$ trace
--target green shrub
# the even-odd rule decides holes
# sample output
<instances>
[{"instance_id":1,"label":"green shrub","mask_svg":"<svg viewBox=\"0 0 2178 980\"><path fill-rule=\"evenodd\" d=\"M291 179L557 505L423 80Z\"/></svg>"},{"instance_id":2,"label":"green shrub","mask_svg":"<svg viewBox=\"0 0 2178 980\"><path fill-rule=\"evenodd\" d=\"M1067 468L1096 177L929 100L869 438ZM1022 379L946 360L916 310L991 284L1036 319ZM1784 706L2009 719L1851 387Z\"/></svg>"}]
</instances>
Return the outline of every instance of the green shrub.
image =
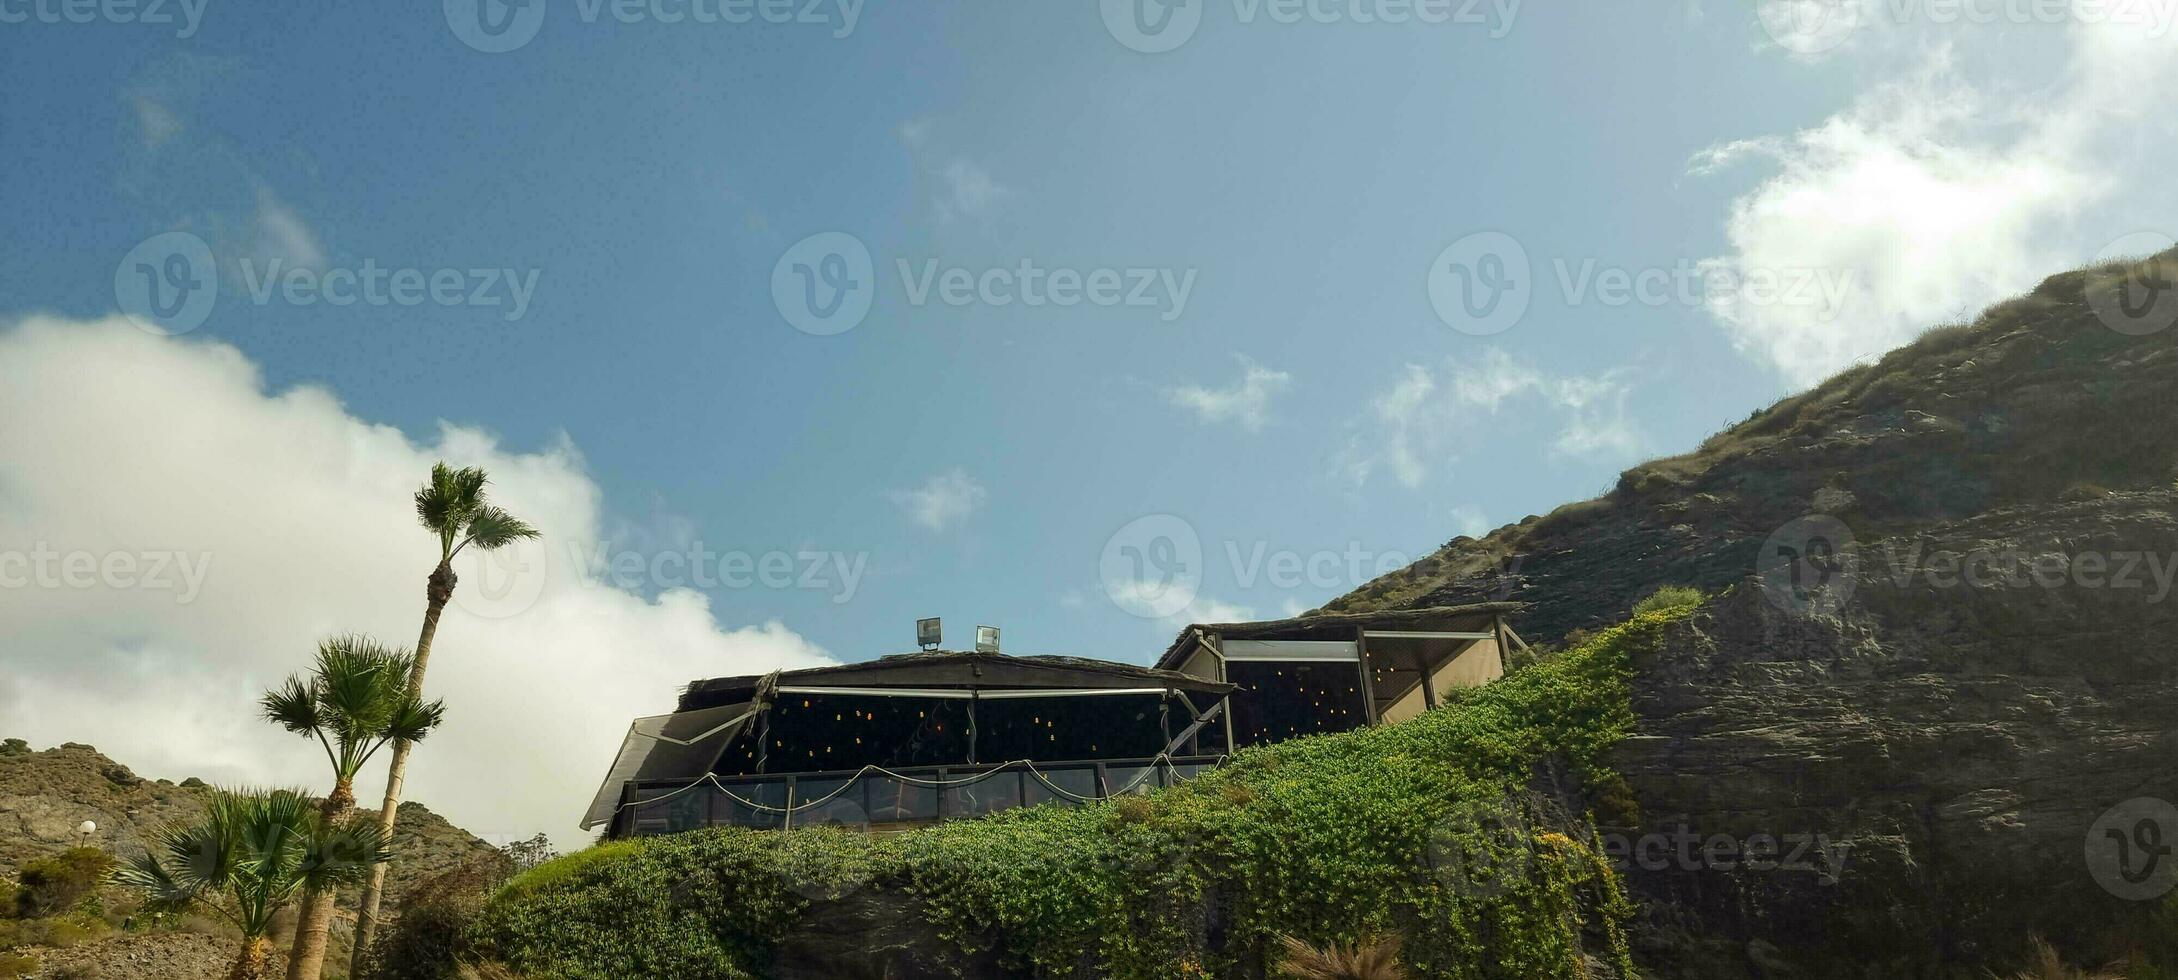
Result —
<instances>
[{"instance_id":1,"label":"green shrub","mask_svg":"<svg viewBox=\"0 0 2178 980\"><path fill-rule=\"evenodd\" d=\"M31 946L68 947L99 938L111 930L104 920L78 915L0 921L0 950Z\"/></svg>"},{"instance_id":2,"label":"green shrub","mask_svg":"<svg viewBox=\"0 0 2178 980\"><path fill-rule=\"evenodd\" d=\"M15 980L28 976L38 969L39 962L36 958L25 954L0 953L0 980Z\"/></svg>"},{"instance_id":3,"label":"green shrub","mask_svg":"<svg viewBox=\"0 0 2178 980\"><path fill-rule=\"evenodd\" d=\"M1582 948L1601 949L1623 976L1632 970L1623 927L1632 907L1603 856L1583 841L1584 822L1527 825L1511 835L1472 820L1518 799L1539 764L1560 759L1595 785L1611 786L1601 754L1631 728L1627 658L1651 646L1686 607L1649 611L1566 652L1485 687L1452 692L1445 707L1403 723L1246 749L1226 765L1177 788L1089 806L1025 808L884 837L826 828L785 832L726 828L609 844L543 865L495 892L469 936L467 954L532 975L584 980L629 976L749 977L768 972L771 952L815 901L867 889L902 900L959 953L990 955L1005 969L1068 977L1091 961L1112 978L1166 978L1179 963L1218 977L1259 968L1284 934L1321 946L1398 933L1412 974L1433 979L1580 975ZM1521 857L1505 865L1461 863L1461 854ZM1215 931L1204 916L1211 905L1220 913Z\"/></svg>"},{"instance_id":4,"label":"green shrub","mask_svg":"<svg viewBox=\"0 0 2178 980\"><path fill-rule=\"evenodd\" d=\"M457 972L465 955L465 935L474 923L488 893L498 884L502 873L497 863L474 859L418 884L404 899L398 916L376 939L361 975L372 980L440 980Z\"/></svg>"},{"instance_id":5,"label":"green shrub","mask_svg":"<svg viewBox=\"0 0 2178 980\"><path fill-rule=\"evenodd\" d=\"M1637 602L1632 608L1632 613L1637 616L1652 612L1674 610L1695 606L1703 602L1703 595L1698 589L1688 586L1667 585L1659 588Z\"/></svg>"},{"instance_id":6,"label":"green shrub","mask_svg":"<svg viewBox=\"0 0 2178 980\"><path fill-rule=\"evenodd\" d=\"M0 757L27 755L31 752L27 742L23 739L17 738L8 738L0 741Z\"/></svg>"},{"instance_id":7,"label":"green shrub","mask_svg":"<svg viewBox=\"0 0 2178 980\"><path fill-rule=\"evenodd\" d=\"M51 915L74 908L92 896L114 864L113 858L102 850L92 847L76 847L52 857L32 861L22 866L16 903L17 913L25 918Z\"/></svg>"}]
</instances>

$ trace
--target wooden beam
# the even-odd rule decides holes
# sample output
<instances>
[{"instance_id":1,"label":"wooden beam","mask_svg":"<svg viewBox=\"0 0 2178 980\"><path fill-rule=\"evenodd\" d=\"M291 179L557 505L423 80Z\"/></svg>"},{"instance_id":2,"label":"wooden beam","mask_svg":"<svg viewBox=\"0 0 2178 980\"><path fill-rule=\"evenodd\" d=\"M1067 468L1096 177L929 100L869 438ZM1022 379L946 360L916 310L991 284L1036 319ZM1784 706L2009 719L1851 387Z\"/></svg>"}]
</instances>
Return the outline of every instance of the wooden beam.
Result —
<instances>
[{"instance_id":1,"label":"wooden beam","mask_svg":"<svg viewBox=\"0 0 2178 980\"><path fill-rule=\"evenodd\" d=\"M1364 697L1365 705L1365 716L1368 724L1373 726L1379 723L1378 712L1366 642L1367 632L1357 627L1355 641L1361 685L1360 689Z\"/></svg>"},{"instance_id":2,"label":"wooden beam","mask_svg":"<svg viewBox=\"0 0 2178 980\"><path fill-rule=\"evenodd\" d=\"M1204 630L1199 637L1201 643L1212 652L1217 664L1218 682L1231 684L1227 663L1223 655L1220 638ZM1224 715L1223 724L1226 736L1225 750L1228 755L1238 751L1232 719L1232 713L1229 709L1232 691L1229 691L1220 698L1220 709Z\"/></svg>"},{"instance_id":3,"label":"wooden beam","mask_svg":"<svg viewBox=\"0 0 2178 980\"><path fill-rule=\"evenodd\" d=\"M1425 710L1434 710L1438 705L1437 693L1434 684L1435 666L1430 663L1422 650L1418 646L1414 655L1421 674L1421 681L1425 704Z\"/></svg>"},{"instance_id":4,"label":"wooden beam","mask_svg":"<svg viewBox=\"0 0 2178 980\"><path fill-rule=\"evenodd\" d=\"M1385 631L1369 630L1363 632L1363 636L1382 639L1447 639L1468 640L1493 639L1497 635L1493 632L1463 631Z\"/></svg>"}]
</instances>

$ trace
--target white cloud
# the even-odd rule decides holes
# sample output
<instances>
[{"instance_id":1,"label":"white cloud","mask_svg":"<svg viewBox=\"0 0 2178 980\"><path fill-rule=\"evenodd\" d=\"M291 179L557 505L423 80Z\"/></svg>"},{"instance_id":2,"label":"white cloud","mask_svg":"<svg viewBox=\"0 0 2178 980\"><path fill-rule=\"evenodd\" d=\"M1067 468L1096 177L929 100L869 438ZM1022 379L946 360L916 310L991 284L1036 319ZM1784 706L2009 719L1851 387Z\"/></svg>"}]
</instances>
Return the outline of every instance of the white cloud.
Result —
<instances>
[{"instance_id":1,"label":"white cloud","mask_svg":"<svg viewBox=\"0 0 2178 980\"><path fill-rule=\"evenodd\" d=\"M567 561L545 560L600 535L600 492L571 444L523 454L502 449L487 432L447 425L428 443L352 416L323 388L266 392L255 366L231 346L154 337L117 318L92 323L36 318L0 330L0 502L0 632L7 637L0 703L7 734L41 744L87 741L147 775L255 784L324 785L323 758L313 746L257 720L256 696L307 661L318 639L353 630L402 646L414 641L436 544L415 524L410 495L436 459L488 468L497 500L542 528L546 537L511 556L527 570L510 582L492 566L470 563L438 632L428 687L449 702L448 723L417 752L408 794L476 833L525 835L544 829L569 845L586 840L574 827L633 716L670 710L677 687L695 678L826 663L825 653L777 622L729 629L716 622L702 593L671 589L654 600L584 580ZM69 584L65 558L42 584L28 565L38 550L114 559L177 552L204 563L201 590L186 602L178 589ZM370 802L382 792L383 771L375 761L357 795Z\"/></svg>"},{"instance_id":2,"label":"white cloud","mask_svg":"<svg viewBox=\"0 0 2178 980\"><path fill-rule=\"evenodd\" d=\"M1722 293L1709 306L1738 348L1796 383L1809 383L1906 342L1931 326L1963 319L2057 271L2082 264L2113 239L2169 223L2173 200L2162 176L2178 127L2153 114L2150 93L2168 87L2178 66L2178 33L2140 25L2078 21L2066 36L2067 55L2055 81L2023 92L2013 78L1970 79L1950 43L1900 43L1898 25L1885 25L1883 50L1917 63L1903 78L1869 88L1847 109L1798 134L1725 143L1696 155L1690 170L1703 176L1746 159L1767 161L1775 174L1734 202L1724 225L1730 251L1704 264L1718 275L1791 277L1812 273L1851 278L1841 308ZM1953 29L1944 37L1974 39L1976 32Z\"/></svg>"},{"instance_id":3,"label":"white cloud","mask_svg":"<svg viewBox=\"0 0 2178 980\"><path fill-rule=\"evenodd\" d=\"M1160 629L1177 631L1193 624L1251 622L1258 618L1254 607L1219 600L1188 591L1174 591L1186 588L1169 581L1162 582L1143 579L1110 580L1104 583L1106 593L1117 607L1157 625ZM1186 599L1185 605L1174 607L1177 599Z\"/></svg>"},{"instance_id":4,"label":"white cloud","mask_svg":"<svg viewBox=\"0 0 2178 980\"><path fill-rule=\"evenodd\" d=\"M905 121L896 130L903 144L925 161L921 166L927 177L937 183L939 189L932 199L932 206L941 223L963 218L986 220L994 216L1005 202L1016 195L1016 191L998 180L981 164L939 146L932 132L933 125L927 118Z\"/></svg>"},{"instance_id":5,"label":"white cloud","mask_svg":"<svg viewBox=\"0 0 2178 980\"><path fill-rule=\"evenodd\" d=\"M179 116L172 110L154 99L139 95L130 100L135 112L144 148L155 150L183 131L184 125Z\"/></svg>"},{"instance_id":6,"label":"white cloud","mask_svg":"<svg viewBox=\"0 0 2178 980\"><path fill-rule=\"evenodd\" d=\"M254 220L258 236L253 254L263 261L278 259L284 267L320 269L326 265L326 255L317 235L299 213L280 199L267 187L260 186L257 195L257 204Z\"/></svg>"},{"instance_id":7,"label":"white cloud","mask_svg":"<svg viewBox=\"0 0 2178 980\"><path fill-rule=\"evenodd\" d=\"M949 220L956 217L987 218L994 214L998 206L1015 193L1012 189L1000 183L980 165L964 159L956 159L946 166L942 175L946 193L933 202L941 219Z\"/></svg>"},{"instance_id":8,"label":"white cloud","mask_svg":"<svg viewBox=\"0 0 2178 980\"><path fill-rule=\"evenodd\" d=\"M988 499L988 491L963 470L958 468L930 477L922 486L911 490L893 491L892 498L915 522L932 531L942 531L964 520Z\"/></svg>"},{"instance_id":9,"label":"white cloud","mask_svg":"<svg viewBox=\"0 0 2178 980\"><path fill-rule=\"evenodd\" d=\"M1422 486L1443 462L1457 457L1460 446L1473 440L1483 419L1532 405L1556 432L1551 449L1566 456L1629 455L1638 452L1643 441L1629 418L1626 402L1633 389L1627 369L1614 369L1595 376L1551 376L1493 347L1478 362L1447 359L1441 371L1410 363L1371 404L1369 416L1355 426L1357 431L1338 463L1354 486L1364 485L1379 468L1388 469L1396 481L1409 489Z\"/></svg>"},{"instance_id":10,"label":"white cloud","mask_svg":"<svg viewBox=\"0 0 2178 980\"><path fill-rule=\"evenodd\" d=\"M1243 356L1235 355L1242 368L1242 376L1231 384L1220 388L1189 386L1167 389L1166 396L1172 403L1190 411L1202 422L1210 424L1233 421L1249 432L1260 431L1268 420L1271 399L1290 387L1291 377L1287 372L1268 369Z\"/></svg>"}]
</instances>

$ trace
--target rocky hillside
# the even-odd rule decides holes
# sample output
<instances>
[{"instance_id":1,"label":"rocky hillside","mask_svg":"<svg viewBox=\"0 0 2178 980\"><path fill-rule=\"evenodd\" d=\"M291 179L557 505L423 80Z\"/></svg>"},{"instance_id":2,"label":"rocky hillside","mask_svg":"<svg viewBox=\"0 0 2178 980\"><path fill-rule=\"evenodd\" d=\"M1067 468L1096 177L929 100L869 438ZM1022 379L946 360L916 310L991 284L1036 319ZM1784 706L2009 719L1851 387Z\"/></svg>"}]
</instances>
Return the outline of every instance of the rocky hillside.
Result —
<instances>
[{"instance_id":1,"label":"rocky hillside","mask_svg":"<svg viewBox=\"0 0 2178 980\"><path fill-rule=\"evenodd\" d=\"M201 811L204 784L187 778L181 785L165 779L146 780L87 745L72 743L36 752L16 740L0 751L0 868L13 869L28 860L86 844L120 856L141 851L146 833L168 823L191 820ZM407 888L475 857L490 858L497 850L416 802L403 803L395 842L403 859L389 872L389 892L397 901ZM98 829L86 839L76 831L85 820L95 823Z\"/></svg>"},{"instance_id":2,"label":"rocky hillside","mask_svg":"<svg viewBox=\"0 0 2178 980\"><path fill-rule=\"evenodd\" d=\"M2107 272L2078 271L2051 277L2031 294L1991 308L1972 324L1935 329L1915 343L1769 407L1704 442L1696 451L1627 469L1610 494L1500 528L1480 539L1458 537L1429 557L1326 605L1333 612L1454 604L1504 597L1533 604L1521 631L1531 640L1555 641L1570 631L1611 622L1658 583L1681 583L1718 591L1750 575L1765 540L1796 520L1818 513L1838 519L1863 539L1894 535L2007 507L2040 505L2101 490L2167 490L2178 475L2178 431L2160 423L2178 406L2178 328L2136 336L2113 329L2097 309L2108 304ZM2178 251L2162 256L2166 276L2178 274Z\"/></svg>"},{"instance_id":3,"label":"rocky hillside","mask_svg":"<svg viewBox=\"0 0 2178 980\"><path fill-rule=\"evenodd\" d=\"M1628 469L1610 494L1467 539L1329 605L1337 611L1514 599L1532 604L1517 628L1544 643L1624 618L1631 603L1664 584L1691 584L1717 596L1634 675L1637 733L1615 755L1639 809L1617 833L1667 842L1628 876L1643 905L1640 956L1665 977L1960 977L2022 962L2030 933L2046 934L2075 961L2096 965L2129 952L2173 875L2140 856L2177 837L2178 741L2178 492L2178 433L2165 423L2178 407L2178 330L2121 332L2106 316L2108 269L2056 275L2033 292L1762 411L1687 454ZM1798 868L1752 867L1733 857L1754 838L1789 838L1833 847L1830 864L1814 849ZM1688 835L1721 851L1676 848Z\"/></svg>"}]
</instances>

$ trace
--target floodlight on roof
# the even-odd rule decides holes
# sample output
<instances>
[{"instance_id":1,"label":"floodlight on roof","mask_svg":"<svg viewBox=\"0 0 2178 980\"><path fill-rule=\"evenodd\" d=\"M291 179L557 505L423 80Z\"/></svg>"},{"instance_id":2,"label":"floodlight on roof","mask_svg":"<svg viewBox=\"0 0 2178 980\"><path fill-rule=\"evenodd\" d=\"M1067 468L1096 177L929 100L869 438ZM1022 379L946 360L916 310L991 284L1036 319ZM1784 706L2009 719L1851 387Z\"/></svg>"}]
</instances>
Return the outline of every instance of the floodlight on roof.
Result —
<instances>
[{"instance_id":1,"label":"floodlight on roof","mask_svg":"<svg viewBox=\"0 0 2178 980\"><path fill-rule=\"evenodd\" d=\"M1000 653L1000 628L993 626L977 626L976 653Z\"/></svg>"},{"instance_id":2,"label":"floodlight on roof","mask_svg":"<svg viewBox=\"0 0 2178 980\"><path fill-rule=\"evenodd\" d=\"M934 650L942 644L941 618L923 618L916 621L916 634L918 646L924 650Z\"/></svg>"}]
</instances>

